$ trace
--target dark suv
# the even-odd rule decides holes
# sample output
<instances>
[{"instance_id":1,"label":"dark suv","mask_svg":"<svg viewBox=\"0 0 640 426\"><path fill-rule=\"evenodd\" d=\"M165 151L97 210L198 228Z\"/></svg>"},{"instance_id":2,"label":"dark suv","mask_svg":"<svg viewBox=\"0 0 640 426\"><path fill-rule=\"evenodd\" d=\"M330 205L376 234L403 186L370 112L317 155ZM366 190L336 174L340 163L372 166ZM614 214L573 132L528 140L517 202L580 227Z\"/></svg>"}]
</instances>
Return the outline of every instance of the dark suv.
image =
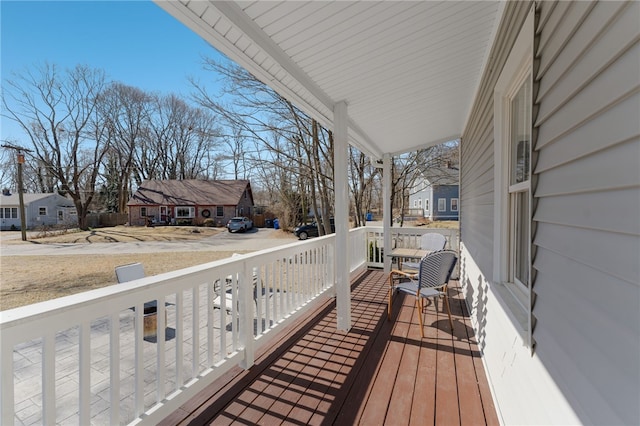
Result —
<instances>
[{"instance_id":1,"label":"dark suv","mask_svg":"<svg viewBox=\"0 0 640 426\"><path fill-rule=\"evenodd\" d=\"M309 224L299 226L294 229L294 234L301 240L305 240L310 237L316 237L319 235L318 226L317 222L315 221ZM330 222L332 233L335 232L335 228L334 219L331 217Z\"/></svg>"}]
</instances>

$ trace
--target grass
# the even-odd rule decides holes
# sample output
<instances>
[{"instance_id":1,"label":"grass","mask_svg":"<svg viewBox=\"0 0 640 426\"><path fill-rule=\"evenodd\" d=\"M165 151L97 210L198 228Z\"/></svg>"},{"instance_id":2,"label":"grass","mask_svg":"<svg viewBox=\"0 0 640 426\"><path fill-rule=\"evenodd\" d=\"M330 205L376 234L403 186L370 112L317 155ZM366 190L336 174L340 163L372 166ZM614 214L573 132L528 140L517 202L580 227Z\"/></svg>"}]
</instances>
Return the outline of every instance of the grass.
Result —
<instances>
[{"instance_id":1,"label":"grass","mask_svg":"<svg viewBox=\"0 0 640 426\"><path fill-rule=\"evenodd\" d=\"M2 256L0 275L0 310L5 310L90 290L110 285L116 284L115 267L124 264L139 262L143 263L146 275L154 275L230 257L234 252L220 251L203 251L199 252L184 252L99 255L15 256Z\"/></svg>"}]
</instances>

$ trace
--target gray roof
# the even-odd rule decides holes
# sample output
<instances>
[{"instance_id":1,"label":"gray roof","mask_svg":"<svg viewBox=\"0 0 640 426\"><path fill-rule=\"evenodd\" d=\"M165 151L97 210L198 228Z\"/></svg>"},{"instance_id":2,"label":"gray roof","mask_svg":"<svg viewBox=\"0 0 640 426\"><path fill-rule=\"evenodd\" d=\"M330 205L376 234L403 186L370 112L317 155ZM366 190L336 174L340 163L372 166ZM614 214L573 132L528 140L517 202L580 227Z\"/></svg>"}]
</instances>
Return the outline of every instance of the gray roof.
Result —
<instances>
[{"instance_id":1,"label":"gray roof","mask_svg":"<svg viewBox=\"0 0 640 426\"><path fill-rule=\"evenodd\" d=\"M456 168L444 168L436 167L427 169L423 174L428 181L432 185L459 185L459 170Z\"/></svg>"},{"instance_id":2,"label":"gray roof","mask_svg":"<svg viewBox=\"0 0 640 426\"><path fill-rule=\"evenodd\" d=\"M23 193L23 200L25 205L28 205L34 202L45 199L50 197L54 197L58 199L58 203L67 206L74 206L73 201L60 195L56 193ZM19 205L19 193L14 193L10 195L0 195L0 205L7 206Z\"/></svg>"},{"instance_id":3,"label":"gray roof","mask_svg":"<svg viewBox=\"0 0 640 426\"><path fill-rule=\"evenodd\" d=\"M249 180L149 180L143 182L127 204L131 206L142 205L238 205L245 190L249 190L249 196L252 197Z\"/></svg>"}]
</instances>

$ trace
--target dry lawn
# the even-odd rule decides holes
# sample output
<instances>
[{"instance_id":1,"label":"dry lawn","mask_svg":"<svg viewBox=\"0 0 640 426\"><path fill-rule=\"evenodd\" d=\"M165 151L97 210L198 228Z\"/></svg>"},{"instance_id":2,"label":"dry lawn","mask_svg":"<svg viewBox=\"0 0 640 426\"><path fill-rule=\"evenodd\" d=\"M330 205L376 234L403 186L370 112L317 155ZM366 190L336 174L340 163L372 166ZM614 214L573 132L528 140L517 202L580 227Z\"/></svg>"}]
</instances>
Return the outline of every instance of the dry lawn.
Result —
<instances>
[{"instance_id":1,"label":"dry lawn","mask_svg":"<svg viewBox=\"0 0 640 426\"><path fill-rule=\"evenodd\" d=\"M116 266L136 262L144 263L146 275L154 275L229 257L233 252L213 251L195 252L86 255L82 256L66 255L44 256L1 256L0 261L0 311L115 284L117 282L114 271ZM198 227L158 227L152 228L119 226L111 228L104 228L80 232L68 232L57 235L29 235L28 239L40 243L97 243L147 241L175 241L199 239L220 232L225 229ZM1 242L3 245L24 243L19 239Z\"/></svg>"},{"instance_id":2,"label":"dry lawn","mask_svg":"<svg viewBox=\"0 0 640 426\"><path fill-rule=\"evenodd\" d=\"M0 281L0 311L99 288L117 283L114 270L116 266L136 262L143 263L146 275L154 275L229 257L234 252L188 252L99 255L88 255L80 257L71 255L61 255L37 257L33 256L3 256L1 260Z\"/></svg>"}]
</instances>

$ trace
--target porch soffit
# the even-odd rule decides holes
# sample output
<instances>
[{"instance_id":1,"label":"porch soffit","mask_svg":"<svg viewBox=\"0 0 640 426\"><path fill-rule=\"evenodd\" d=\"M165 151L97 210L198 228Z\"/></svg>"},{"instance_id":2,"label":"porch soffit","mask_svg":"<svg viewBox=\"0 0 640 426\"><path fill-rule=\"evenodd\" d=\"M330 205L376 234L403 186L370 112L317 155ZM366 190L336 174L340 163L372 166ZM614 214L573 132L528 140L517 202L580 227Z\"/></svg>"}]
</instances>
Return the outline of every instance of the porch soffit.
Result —
<instances>
[{"instance_id":1,"label":"porch soffit","mask_svg":"<svg viewBox=\"0 0 640 426\"><path fill-rule=\"evenodd\" d=\"M332 128L334 104L343 100L348 104L350 143L377 160L385 153L396 154L458 138L462 133L473 103L503 9L500 1L469 1L381 1L377 2L333 1L241 1L233 2L156 0L157 4L201 36L214 47L294 103L328 128Z\"/></svg>"}]
</instances>

